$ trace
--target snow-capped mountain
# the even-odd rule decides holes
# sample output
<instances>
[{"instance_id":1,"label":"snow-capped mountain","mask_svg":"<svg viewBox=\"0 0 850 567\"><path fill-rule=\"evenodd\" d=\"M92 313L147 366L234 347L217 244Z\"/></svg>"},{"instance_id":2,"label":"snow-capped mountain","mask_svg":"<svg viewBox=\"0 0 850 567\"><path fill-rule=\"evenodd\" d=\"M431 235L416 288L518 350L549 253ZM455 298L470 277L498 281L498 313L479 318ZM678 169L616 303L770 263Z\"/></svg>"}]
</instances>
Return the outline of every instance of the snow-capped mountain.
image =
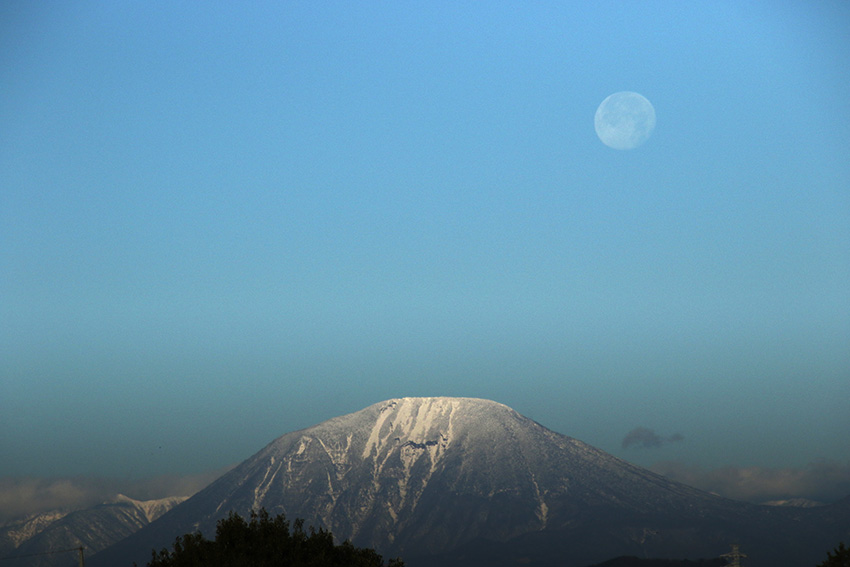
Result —
<instances>
[{"instance_id":1,"label":"snow-capped mountain","mask_svg":"<svg viewBox=\"0 0 850 567\"><path fill-rule=\"evenodd\" d=\"M25 542L33 537L45 529L51 524L59 520L63 517L68 514L68 510L52 510L52 511L30 515L26 517L11 521L0 525L0 553L2 556L13 555L13 551L19 547Z\"/></svg>"},{"instance_id":2,"label":"snow-capped mountain","mask_svg":"<svg viewBox=\"0 0 850 567\"><path fill-rule=\"evenodd\" d=\"M55 511L39 514L0 526L0 548L11 567L64 567L78 564L77 554L71 552L53 553L59 550L68 550L82 546L86 555L96 553L119 541L153 521L178 504L184 501L186 497L176 497L145 501L138 501L119 494L115 499L91 508L73 511Z\"/></svg>"},{"instance_id":3,"label":"snow-capped mountain","mask_svg":"<svg viewBox=\"0 0 850 567\"><path fill-rule=\"evenodd\" d=\"M812 510L765 507L727 500L683 485L619 459L575 439L553 432L497 402L464 398L405 398L386 401L307 429L283 435L200 492L122 542L93 557L91 565L117 567L148 561L151 550L170 546L176 536L199 530L212 538L217 520L233 510L244 516L259 508L331 530L339 540L351 540L355 545L373 547L386 556L402 555L410 566L491 564L586 565L621 555L691 558L714 557L729 550L729 543L748 544L762 556L747 565L806 563L834 545L832 527L818 522ZM811 545L810 525L825 537Z\"/></svg>"}]
</instances>

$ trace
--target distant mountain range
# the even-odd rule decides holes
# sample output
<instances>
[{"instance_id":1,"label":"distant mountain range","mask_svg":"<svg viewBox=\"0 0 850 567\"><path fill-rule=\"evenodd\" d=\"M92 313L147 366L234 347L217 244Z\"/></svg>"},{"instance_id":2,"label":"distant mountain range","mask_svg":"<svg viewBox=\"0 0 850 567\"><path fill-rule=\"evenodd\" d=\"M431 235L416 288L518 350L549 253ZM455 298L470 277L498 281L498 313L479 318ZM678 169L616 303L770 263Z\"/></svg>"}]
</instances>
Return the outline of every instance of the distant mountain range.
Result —
<instances>
[{"instance_id":1,"label":"distant mountain range","mask_svg":"<svg viewBox=\"0 0 850 567\"><path fill-rule=\"evenodd\" d=\"M463 398L405 398L386 401L281 437L184 502L88 559L86 567L128 567L149 562L152 550L171 546L178 535L198 531L213 538L217 521L233 511L245 516L260 508L330 530L339 539L375 549L387 558L401 555L409 567L584 567L621 557L620 561L707 559L702 565L713 565L735 542L747 556L743 567L815 566L842 540L850 541L850 498L824 507L761 506L725 499L673 481L619 459L575 439L553 432L503 405L491 401ZM98 518L89 522L105 535L108 522Z\"/></svg>"},{"instance_id":2,"label":"distant mountain range","mask_svg":"<svg viewBox=\"0 0 850 567\"><path fill-rule=\"evenodd\" d=\"M3 565L10 567L65 567L78 565L78 556L73 552L53 553L59 550L71 550L82 546L86 555L95 553L125 538L156 519L187 498L182 497L145 501L139 501L120 495L113 500L88 509L71 511L57 510L32 516L0 525L0 555L3 559Z\"/></svg>"}]
</instances>

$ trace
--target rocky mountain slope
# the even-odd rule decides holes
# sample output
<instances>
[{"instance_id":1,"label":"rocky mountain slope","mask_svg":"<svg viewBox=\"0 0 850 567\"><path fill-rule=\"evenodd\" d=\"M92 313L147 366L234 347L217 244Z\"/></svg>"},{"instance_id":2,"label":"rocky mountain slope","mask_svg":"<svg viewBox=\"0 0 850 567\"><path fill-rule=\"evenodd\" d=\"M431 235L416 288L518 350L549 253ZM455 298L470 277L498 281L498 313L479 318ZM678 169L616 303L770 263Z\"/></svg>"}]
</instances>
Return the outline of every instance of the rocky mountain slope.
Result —
<instances>
[{"instance_id":1,"label":"rocky mountain slope","mask_svg":"<svg viewBox=\"0 0 850 567\"><path fill-rule=\"evenodd\" d=\"M0 547L4 561L10 567L66 567L79 564L76 552L51 553L56 551L84 547L86 556L102 550L120 541L153 521L187 498L181 497L144 501L138 501L119 494L114 500L88 509L72 511L55 511L37 515L0 526Z\"/></svg>"},{"instance_id":2,"label":"rocky mountain slope","mask_svg":"<svg viewBox=\"0 0 850 567\"><path fill-rule=\"evenodd\" d=\"M753 505L720 498L678 483L614 457L577 440L554 432L500 404L486 400L455 398L406 398L387 401L279 438L163 517L91 559L91 566L117 567L146 562L152 549L170 546L177 535L199 530L212 537L216 521L232 510L244 515L261 508L331 530L339 540L350 539L355 545L373 547L386 556L402 555L411 567L437 565L590 565L621 555L688 558L715 557L737 542L750 552L752 567L810 563L837 542L832 540L848 526L840 509L831 521L814 509L790 509Z\"/></svg>"}]
</instances>

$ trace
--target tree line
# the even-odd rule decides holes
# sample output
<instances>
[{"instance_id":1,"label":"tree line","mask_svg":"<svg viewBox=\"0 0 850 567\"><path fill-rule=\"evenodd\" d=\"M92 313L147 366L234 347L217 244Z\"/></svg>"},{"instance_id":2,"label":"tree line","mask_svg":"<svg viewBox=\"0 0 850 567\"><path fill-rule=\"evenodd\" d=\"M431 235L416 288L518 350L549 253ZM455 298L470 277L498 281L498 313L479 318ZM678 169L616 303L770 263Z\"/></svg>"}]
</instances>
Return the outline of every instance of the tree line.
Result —
<instances>
[{"instance_id":1,"label":"tree line","mask_svg":"<svg viewBox=\"0 0 850 567\"><path fill-rule=\"evenodd\" d=\"M217 523L215 539L210 541L200 533L192 533L177 537L171 550L153 551L148 567L384 567L383 558L371 548L357 548L348 541L335 545L331 531L311 527L305 531L303 520L297 519L291 525L283 514L272 517L262 508L259 512L252 511L248 521L233 512ZM404 563L398 558L389 561L386 567L404 567Z\"/></svg>"}]
</instances>

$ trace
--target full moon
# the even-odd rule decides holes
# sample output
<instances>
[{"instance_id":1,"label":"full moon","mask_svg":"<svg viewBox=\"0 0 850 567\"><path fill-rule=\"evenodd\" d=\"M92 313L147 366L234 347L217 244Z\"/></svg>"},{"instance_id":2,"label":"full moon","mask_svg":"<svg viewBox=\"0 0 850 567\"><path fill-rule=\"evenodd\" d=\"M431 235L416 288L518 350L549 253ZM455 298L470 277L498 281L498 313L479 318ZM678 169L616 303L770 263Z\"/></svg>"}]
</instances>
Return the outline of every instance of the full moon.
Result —
<instances>
[{"instance_id":1,"label":"full moon","mask_svg":"<svg viewBox=\"0 0 850 567\"><path fill-rule=\"evenodd\" d=\"M637 148L649 138L655 126L656 120L655 110L649 100L635 92L624 91L609 95L599 106L595 115L595 129L598 136L605 145L618 150L625 150Z\"/></svg>"}]
</instances>

